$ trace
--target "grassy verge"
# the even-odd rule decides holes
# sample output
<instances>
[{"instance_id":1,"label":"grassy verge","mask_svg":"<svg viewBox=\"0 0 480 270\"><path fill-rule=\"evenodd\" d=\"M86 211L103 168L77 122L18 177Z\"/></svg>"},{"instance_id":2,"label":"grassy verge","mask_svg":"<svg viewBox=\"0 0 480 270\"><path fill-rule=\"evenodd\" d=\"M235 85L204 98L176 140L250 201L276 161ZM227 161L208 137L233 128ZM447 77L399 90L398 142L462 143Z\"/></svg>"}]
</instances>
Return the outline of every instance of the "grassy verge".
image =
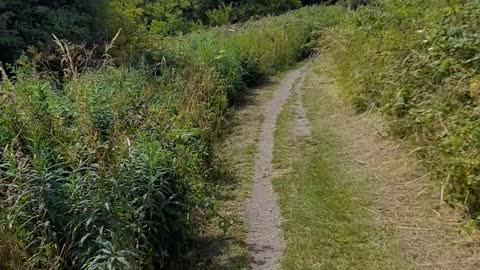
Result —
<instances>
[{"instance_id":1,"label":"grassy verge","mask_svg":"<svg viewBox=\"0 0 480 270\"><path fill-rule=\"evenodd\" d=\"M278 174L274 181L275 189L278 193L284 221L284 228L287 244L283 265L283 269L404 269L392 249L395 240L385 231L380 230L368 210L371 203L367 185L361 177L349 173L349 168L342 155L343 142L342 137L336 134L329 119L336 105L322 99L321 90L312 82L311 77L307 77L304 88L305 94L303 98L308 110L308 118L312 124L312 138L295 138L291 131L295 118L293 97L283 111L278 122L274 152L274 161Z\"/></svg>"}]
</instances>

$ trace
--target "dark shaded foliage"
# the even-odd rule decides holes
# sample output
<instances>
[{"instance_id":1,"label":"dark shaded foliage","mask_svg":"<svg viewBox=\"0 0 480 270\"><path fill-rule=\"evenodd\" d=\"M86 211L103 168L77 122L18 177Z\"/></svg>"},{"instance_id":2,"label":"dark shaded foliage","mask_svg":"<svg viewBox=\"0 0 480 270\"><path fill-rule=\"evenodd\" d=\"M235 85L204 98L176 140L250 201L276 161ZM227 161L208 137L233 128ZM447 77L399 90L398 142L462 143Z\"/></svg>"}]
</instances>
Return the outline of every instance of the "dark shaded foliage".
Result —
<instances>
[{"instance_id":1,"label":"dark shaded foliage","mask_svg":"<svg viewBox=\"0 0 480 270\"><path fill-rule=\"evenodd\" d=\"M14 61L20 54L24 50L33 45L42 45L47 47L52 43L52 33L72 41L85 42L96 40L99 38L100 28L102 24L99 14L102 9L101 1L89 0L74 0L70 1L54 0L41 0L35 1L13 0L2 0L0 3L0 61Z\"/></svg>"}]
</instances>

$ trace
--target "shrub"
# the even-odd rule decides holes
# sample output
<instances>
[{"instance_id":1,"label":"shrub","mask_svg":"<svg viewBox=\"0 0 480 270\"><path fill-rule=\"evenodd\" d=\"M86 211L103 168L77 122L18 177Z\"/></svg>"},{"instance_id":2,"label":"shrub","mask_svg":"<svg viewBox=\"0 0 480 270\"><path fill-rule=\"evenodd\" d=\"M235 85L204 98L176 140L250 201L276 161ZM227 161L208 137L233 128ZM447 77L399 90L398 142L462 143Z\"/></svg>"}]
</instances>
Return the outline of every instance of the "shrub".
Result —
<instances>
[{"instance_id":1,"label":"shrub","mask_svg":"<svg viewBox=\"0 0 480 270\"><path fill-rule=\"evenodd\" d=\"M5 0L0 3L0 61L14 62L20 54L30 46L45 45L54 45L51 41L51 34L53 33L76 42L90 42L97 39L101 36L101 29L102 21L98 19L103 7L103 1L84 0L60 1L56 0L46 1L35 1Z\"/></svg>"},{"instance_id":2,"label":"shrub","mask_svg":"<svg viewBox=\"0 0 480 270\"><path fill-rule=\"evenodd\" d=\"M231 20L231 19L233 8L232 4L228 5L225 5L225 3L222 3L222 5L216 9L210 10L205 13L208 18L209 25L216 26L224 25L228 24Z\"/></svg>"},{"instance_id":3,"label":"shrub","mask_svg":"<svg viewBox=\"0 0 480 270\"><path fill-rule=\"evenodd\" d=\"M17 83L6 90L6 94L15 94L15 99L3 108L2 121L10 132L2 134L2 140L8 143L3 147L2 166L2 176L8 195L5 205L6 215L3 225L7 232L14 228L31 253L28 264L35 268L46 268L44 258L63 266L83 266L89 269L106 269L109 262L118 268L127 263L139 267L153 262L163 263L166 256L176 256L182 249L182 245L191 230L191 220L187 217L202 201L202 185L200 181L205 175L202 161L206 154L200 135L193 123L176 120L175 111L186 105L179 102L172 107L166 106L174 97L165 96L169 87L181 86L179 82L155 86L148 82L143 71L123 68L109 69L82 74L78 80L66 83L63 89L56 89L50 82L32 78L32 73L21 74L21 70L17 70Z\"/></svg>"}]
</instances>

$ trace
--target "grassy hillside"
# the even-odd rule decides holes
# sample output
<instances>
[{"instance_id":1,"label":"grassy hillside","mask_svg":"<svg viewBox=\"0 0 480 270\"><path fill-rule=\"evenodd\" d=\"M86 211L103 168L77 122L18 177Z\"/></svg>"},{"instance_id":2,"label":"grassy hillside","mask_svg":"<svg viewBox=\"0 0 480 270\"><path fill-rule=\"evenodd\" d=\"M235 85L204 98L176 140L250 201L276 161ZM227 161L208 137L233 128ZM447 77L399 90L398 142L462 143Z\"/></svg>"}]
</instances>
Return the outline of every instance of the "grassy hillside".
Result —
<instances>
[{"instance_id":1,"label":"grassy hillside","mask_svg":"<svg viewBox=\"0 0 480 270\"><path fill-rule=\"evenodd\" d=\"M411 142L413 151L421 158L442 187L441 197L451 203L465 208L468 213L475 217L479 214L480 202L480 138L479 97L480 51L477 28L480 22L480 1L441 1L385 0L355 12L334 29L324 32L322 36L321 52L332 60L331 72L341 86L343 96L363 110L375 109L380 111L386 118L390 126L392 133Z\"/></svg>"},{"instance_id":2,"label":"grassy hillside","mask_svg":"<svg viewBox=\"0 0 480 270\"><path fill-rule=\"evenodd\" d=\"M137 66L113 67L107 53L99 63L81 65L68 44L63 43L63 66L66 76L60 79L37 71L35 60L22 59L12 78L2 81L0 89L0 200L0 269L140 269L167 268L186 254L190 241L206 218L214 213L214 200L212 196L212 143L219 134L228 105L243 88L262 80L295 62L307 53L305 46L313 30L334 24L344 11L340 8L309 7L278 17L272 17L238 26L226 27L165 40L157 40Z\"/></svg>"}]
</instances>

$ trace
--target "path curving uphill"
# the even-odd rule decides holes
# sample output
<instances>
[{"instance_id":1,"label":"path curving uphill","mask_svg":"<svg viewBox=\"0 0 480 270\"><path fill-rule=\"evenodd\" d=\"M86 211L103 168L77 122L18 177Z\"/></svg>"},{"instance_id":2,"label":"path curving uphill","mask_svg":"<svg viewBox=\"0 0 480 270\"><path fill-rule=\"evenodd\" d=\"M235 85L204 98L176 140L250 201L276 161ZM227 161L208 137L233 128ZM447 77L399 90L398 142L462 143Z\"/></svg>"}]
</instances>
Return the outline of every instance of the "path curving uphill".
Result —
<instances>
[{"instance_id":1,"label":"path curving uphill","mask_svg":"<svg viewBox=\"0 0 480 270\"><path fill-rule=\"evenodd\" d=\"M281 259L284 248L284 241L282 232L280 227L281 223L281 219L277 202L277 197L272 187L273 163L272 165L274 134L278 116L287 100L297 80L302 81L304 70L303 67L289 72L281 82L273 98L265 105L264 112L264 121L262 125L259 139L257 145L257 150L254 169L254 176L250 199L246 203L245 215L249 230L248 235L247 242L251 255L251 259L249 262L250 269L259 270L270 270L279 269Z\"/></svg>"}]
</instances>

